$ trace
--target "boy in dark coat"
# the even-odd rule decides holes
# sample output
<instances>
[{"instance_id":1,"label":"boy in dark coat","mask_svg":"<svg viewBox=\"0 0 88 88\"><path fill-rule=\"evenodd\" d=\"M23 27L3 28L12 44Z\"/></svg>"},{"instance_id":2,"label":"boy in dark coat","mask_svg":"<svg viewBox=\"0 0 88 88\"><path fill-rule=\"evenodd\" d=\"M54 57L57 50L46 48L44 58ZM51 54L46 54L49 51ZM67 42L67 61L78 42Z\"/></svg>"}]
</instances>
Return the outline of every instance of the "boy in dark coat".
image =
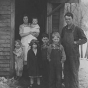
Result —
<instances>
[{"instance_id":1,"label":"boy in dark coat","mask_svg":"<svg viewBox=\"0 0 88 88\"><path fill-rule=\"evenodd\" d=\"M42 62L42 66L43 68L42 69L43 81L45 84L44 84L45 86L47 82L48 84L48 80L49 68L49 61L47 57L47 53L48 55L47 51L49 46L49 38L48 34L44 33L42 36L42 43L41 48Z\"/></svg>"}]
</instances>

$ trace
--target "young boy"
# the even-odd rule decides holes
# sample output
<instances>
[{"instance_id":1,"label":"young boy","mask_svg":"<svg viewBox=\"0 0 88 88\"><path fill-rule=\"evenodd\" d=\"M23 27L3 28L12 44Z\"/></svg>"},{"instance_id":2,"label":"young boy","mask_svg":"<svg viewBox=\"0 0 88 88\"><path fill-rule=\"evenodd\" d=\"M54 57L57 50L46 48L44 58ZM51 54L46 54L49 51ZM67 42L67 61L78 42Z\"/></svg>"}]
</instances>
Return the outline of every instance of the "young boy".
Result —
<instances>
[{"instance_id":1,"label":"young boy","mask_svg":"<svg viewBox=\"0 0 88 88\"><path fill-rule=\"evenodd\" d=\"M16 40L15 43L15 48L13 52L15 56L15 65L16 75L17 77L15 78L19 79L22 75L23 69L23 52L22 45L20 40Z\"/></svg>"},{"instance_id":2,"label":"young boy","mask_svg":"<svg viewBox=\"0 0 88 88\"><path fill-rule=\"evenodd\" d=\"M49 88L61 88L62 86L62 81L61 83L62 77L62 64L66 59L66 58L63 46L60 44L60 36L58 32L54 32L52 35L52 43L49 47L48 51L49 53L49 59L50 61L49 65L50 63L50 68L49 81Z\"/></svg>"},{"instance_id":3,"label":"young boy","mask_svg":"<svg viewBox=\"0 0 88 88\"><path fill-rule=\"evenodd\" d=\"M42 43L41 48L42 60L43 64L42 62L43 67L42 72L43 77L43 81L45 84L45 86L47 82L48 84L48 80L49 68L49 61L47 57L47 53L48 55L47 51L49 46L49 38L48 34L44 33L42 36Z\"/></svg>"}]
</instances>

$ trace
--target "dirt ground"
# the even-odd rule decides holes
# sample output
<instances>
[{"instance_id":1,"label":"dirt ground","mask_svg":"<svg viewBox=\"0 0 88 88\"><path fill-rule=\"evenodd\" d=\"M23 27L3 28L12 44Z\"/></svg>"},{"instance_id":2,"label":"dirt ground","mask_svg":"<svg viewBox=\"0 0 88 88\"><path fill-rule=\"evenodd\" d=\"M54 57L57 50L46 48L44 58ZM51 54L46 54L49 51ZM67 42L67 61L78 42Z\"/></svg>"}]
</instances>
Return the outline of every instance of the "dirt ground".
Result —
<instances>
[{"instance_id":1,"label":"dirt ground","mask_svg":"<svg viewBox=\"0 0 88 88\"><path fill-rule=\"evenodd\" d=\"M79 77L79 88L88 88L88 59L84 58L81 58L80 60L80 64Z\"/></svg>"},{"instance_id":2,"label":"dirt ground","mask_svg":"<svg viewBox=\"0 0 88 88\"><path fill-rule=\"evenodd\" d=\"M88 88L88 59L84 58L82 58L80 59L80 63L79 76L79 88ZM0 84L0 88L24 88L28 88L28 87L30 84L29 80L27 77L26 79L22 78L18 81L16 80L8 81L8 83L6 83L10 85L8 86L9 85L3 84L1 81ZM33 87L29 87L32 88L49 88L46 82L45 84L41 78L41 85L39 86L35 83ZM3 87L1 87L1 86L2 86ZM63 86L63 88L64 88L64 87Z\"/></svg>"}]
</instances>

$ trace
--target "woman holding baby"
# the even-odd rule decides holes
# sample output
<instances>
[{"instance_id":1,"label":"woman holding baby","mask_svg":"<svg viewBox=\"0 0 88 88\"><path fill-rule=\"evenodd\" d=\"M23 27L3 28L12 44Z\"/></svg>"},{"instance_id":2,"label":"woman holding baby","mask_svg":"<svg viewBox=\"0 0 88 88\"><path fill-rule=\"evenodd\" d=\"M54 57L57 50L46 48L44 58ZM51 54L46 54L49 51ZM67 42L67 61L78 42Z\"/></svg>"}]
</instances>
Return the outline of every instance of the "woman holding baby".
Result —
<instances>
[{"instance_id":1,"label":"woman holding baby","mask_svg":"<svg viewBox=\"0 0 88 88\"><path fill-rule=\"evenodd\" d=\"M28 17L29 16L25 15L23 17L23 24L20 25L19 29L19 33L21 37L21 42L23 46L24 56L24 66L23 70L24 68L23 75L23 76L27 76L28 75L24 72L27 72L27 53L30 48L29 43L30 43L32 39L36 39L37 41L37 38L40 32L40 28L38 24L37 25L38 21L37 18L33 18L32 20L32 24L28 23Z\"/></svg>"}]
</instances>

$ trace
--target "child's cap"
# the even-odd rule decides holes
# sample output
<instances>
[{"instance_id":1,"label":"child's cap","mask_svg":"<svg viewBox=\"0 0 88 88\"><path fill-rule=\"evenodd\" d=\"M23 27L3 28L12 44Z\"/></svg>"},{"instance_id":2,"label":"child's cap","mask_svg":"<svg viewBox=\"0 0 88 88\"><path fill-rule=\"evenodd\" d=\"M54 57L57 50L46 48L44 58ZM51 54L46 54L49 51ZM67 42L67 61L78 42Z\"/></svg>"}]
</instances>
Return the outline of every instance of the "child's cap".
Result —
<instances>
[{"instance_id":1,"label":"child's cap","mask_svg":"<svg viewBox=\"0 0 88 88\"><path fill-rule=\"evenodd\" d=\"M60 38L60 36L59 32L53 32L52 34L52 38L56 36L56 37Z\"/></svg>"},{"instance_id":2,"label":"child's cap","mask_svg":"<svg viewBox=\"0 0 88 88\"><path fill-rule=\"evenodd\" d=\"M49 38L49 35L47 33L43 33L42 36L42 38L45 37Z\"/></svg>"},{"instance_id":3,"label":"child's cap","mask_svg":"<svg viewBox=\"0 0 88 88\"><path fill-rule=\"evenodd\" d=\"M31 40L31 42L29 44L31 47L33 44L37 44L38 46L39 41L35 39Z\"/></svg>"}]
</instances>

